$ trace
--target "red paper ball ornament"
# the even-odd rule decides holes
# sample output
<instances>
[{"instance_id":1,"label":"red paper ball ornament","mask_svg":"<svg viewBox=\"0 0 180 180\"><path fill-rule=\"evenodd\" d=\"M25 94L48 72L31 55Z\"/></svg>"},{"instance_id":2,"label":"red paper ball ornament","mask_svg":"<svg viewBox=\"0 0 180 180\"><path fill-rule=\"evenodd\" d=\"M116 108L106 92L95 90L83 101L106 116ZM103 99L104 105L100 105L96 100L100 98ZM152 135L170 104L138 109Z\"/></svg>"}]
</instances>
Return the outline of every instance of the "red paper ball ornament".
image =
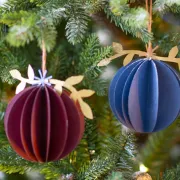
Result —
<instances>
[{"instance_id":1,"label":"red paper ball ornament","mask_svg":"<svg viewBox=\"0 0 180 180\"><path fill-rule=\"evenodd\" d=\"M9 141L13 149L21 156L25 159L31 161L38 162L42 162L55 161L60 159L64 157L70 153L78 144L82 137L84 130L84 118L82 114L78 104L73 101L69 96L69 94L64 90L60 96L51 86L45 85L43 86L33 86L25 89L15 96L10 103L7 108L5 119L5 130Z\"/></svg>"}]
</instances>

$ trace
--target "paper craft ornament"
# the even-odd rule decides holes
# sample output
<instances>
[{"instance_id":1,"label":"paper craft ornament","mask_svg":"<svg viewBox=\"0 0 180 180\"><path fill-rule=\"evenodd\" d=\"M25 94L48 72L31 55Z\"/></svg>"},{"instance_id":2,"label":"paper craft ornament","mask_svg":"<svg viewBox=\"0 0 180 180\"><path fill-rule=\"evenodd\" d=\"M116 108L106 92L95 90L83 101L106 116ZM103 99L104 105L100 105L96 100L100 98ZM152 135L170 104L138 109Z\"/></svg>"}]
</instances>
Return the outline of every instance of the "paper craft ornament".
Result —
<instances>
[{"instance_id":1,"label":"paper craft ornament","mask_svg":"<svg viewBox=\"0 0 180 180\"><path fill-rule=\"evenodd\" d=\"M117 72L112 81L110 85L109 92L109 100L111 108L114 114L119 121L125 126L138 132L148 133L149 132L155 132L163 129L169 126L177 117L180 111L180 81L178 76L175 70L167 64L162 62L158 60L152 60L147 58L134 61L123 67Z\"/></svg>"},{"instance_id":2,"label":"paper craft ornament","mask_svg":"<svg viewBox=\"0 0 180 180\"><path fill-rule=\"evenodd\" d=\"M82 97L90 97L95 91L85 90L78 91L72 86L82 81L83 76L77 76L68 78L66 81L62 81L51 79L53 77L46 77L46 72L43 77L40 70L39 72L41 77L35 77L33 69L29 65L28 72L29 80L22 77L19 71L13 70L10 72L13 77L21 81L16 90L17 94L10 103L7 108L5 118L5 130L9 141L13 149L22 157L27 160L37 162L46 162L59 160L66 156L77 146L83 135L84 129L84 115L88 118L92 119L92 112L89 106L83 101ZM32 87L25 88L26 83L34 84ZM50 84L55 84L55 88ZM66 90L62 88L66 86Z\"/></svg>"}]
</instances>

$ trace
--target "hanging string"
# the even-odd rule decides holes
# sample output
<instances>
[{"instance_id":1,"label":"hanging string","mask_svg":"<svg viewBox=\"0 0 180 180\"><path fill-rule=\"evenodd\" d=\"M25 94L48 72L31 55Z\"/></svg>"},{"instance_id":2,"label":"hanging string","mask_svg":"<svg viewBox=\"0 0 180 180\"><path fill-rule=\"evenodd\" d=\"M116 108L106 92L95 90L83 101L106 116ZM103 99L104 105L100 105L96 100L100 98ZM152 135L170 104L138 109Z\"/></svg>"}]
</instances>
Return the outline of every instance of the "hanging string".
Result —
<instances>
[{"instance_id":1,"label":"hanging string","mask_svg":"<svg viewBox=\"0 0 180 180\"><path fill-rule=\"evenodd\" d=\"M43 77L46 73L46 59L47 55L46 52L45 43L43 39L42 42L42 69Z\"/></svg>"},{"instance_id":2,"label":"hanging string","mask_svg":"<svg viewBox=\"0 0 180 180\"><path fill-rule=\"evenodd\" d=\"M146 9L149 14L148 28L148 32L151 33L152 31L152 0L146 0ZM153 51L156 49L152 49L152 43L150 40L147 47L147 55L148 57L152 57L153 53ZM157 50L157 47L156 48Z\"/></svg>"}]
</instances>

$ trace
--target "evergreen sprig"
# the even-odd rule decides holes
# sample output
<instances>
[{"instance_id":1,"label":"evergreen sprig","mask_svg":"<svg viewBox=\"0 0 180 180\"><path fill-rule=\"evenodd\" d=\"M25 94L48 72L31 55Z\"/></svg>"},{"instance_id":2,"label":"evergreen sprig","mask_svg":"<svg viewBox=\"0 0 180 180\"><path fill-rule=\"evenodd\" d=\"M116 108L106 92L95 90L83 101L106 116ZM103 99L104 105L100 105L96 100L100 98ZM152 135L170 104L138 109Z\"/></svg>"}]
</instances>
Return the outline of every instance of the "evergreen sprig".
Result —
<instances>
[{"instance_id":1,"label":"evergreen sprig","mask_svg":"<svg viewBox=\"0 0 180 180\"><path fill-rule=\"evenodd\" d=\"M107 0L86 0L85 3L84 7L85 7L87 13L91 15L92 14L94 14L102 10L103 10L104 6L107 4ZM83 2L84 2L84 0L80 0Z\"/></svg>"},{"instance_id":2,"label":"evergreen sprig","mask_svg":"<svg viewBox=\"0 0 180 180\"><path fill-rule=\"evenodd\" d=\"M166 169L166 162L168 161L170 154L171 149L173 146L175 142L175 141L179 135L178 136L179 131L178 124L179 122L179 118L178 120L165 130L152 134L149 138L147 142L140 153L141 154L140 159L140 160L144 165L150 169L150 173L153 175L156 175L157 173ZM167 147L168 144L168 149Z\"/></svg>"},{"instance_id":3,"label":"evergreen sprig","mask_svg":"<svg viewBox=\"0 0 180 180\"><path fill-rule=\"evenodd\" d=\"M178 164L176 168L167 169L163 175L163 177L158 179L161 180L180 180L180 165Z\"/></svg>"},{"instance_id":4,"label":"evergreen sprig","mask_svg":"<svg viewBox=\"0 0 180 180\"><path fill-rule=\"evenodd\" d=\"M112 48L111 46L103 47L101 47L98 37L94 34L92 34L86 40L79 57L79 60L77 68L78 69L78 73L86 75L85 76L85 78L83 82L83 85L90 88L91 89L95 90L98 95L104 95L106 92L106 87L107 87L106 83L102 80L99 79L101 72L101 67L100 69L97 65L100 61L101 60L108 57L113 54Z\"/></svg>"},{"instance_id":5,"label":"evergreen sprig","mask_svg":"<svg viewBox=\"0 0 180 180\"><path fill-rule=\"evenodd\" d=\"M161 13L171 12L176 13L180 13L180 1L176 0L170 1L172 0L156 0L154 4L154 10L157 12L163 14Z\"/></svg>"},{"instance_id":6,"label":"evergreen sprig","mask_svg":"<svg viewBox=\"0 0 180 180\"><path fill-rule=\"evenodd\" d=\"M120 14L118 10L118 15L115 10L114 14L107 4L104 10L110 20L115 23L115 25L119 27L124 31L127 33L129 33L136 37L141 39L144 43L147 43L148 41L153 39L153 34L148 32L147 28L148 22L148 16L147 11L140 7L138 8L123 8Z\"/></svg>"},{"instance_id":7,"label":"evergreen sprig","mask_svg":"<svg viewBox=\"0 0 180 180\"><path fill-rule=\"evenodd\" d=\"M124 180L123 176L121 172L112 172L112 174L108 176L107 180Z\"/></svg>"},{"instance_id":8,"label":"evergreen sprig","mask_svg":"<svg viewBox=\"0 0 180 180\"><path fill-rule=\"evenodd\" d=\"M3 4L3 7L2 5L0 9L1 15L2 15L9 12L14 12L18 11L23 10L33 9L36 8L36 4L31 2L28 0L9 0Z\"/></svg>"},{"instance_id":9,"label":"evergreen sprig","mask_svg":"<svg viewBox=\"0 0 180 180\"><path fill-rule=\"evenodd\" d=\"M73 169L68 159L65 159L62 161L53 162L41 164L42 163L36 163L24 160L24 159L19 156L13 151L11 147L7 146L5 146L0 149L0 170L9 174L14 173L18 173L23 174L28 171L38 171L45 175L45 178L48 179L57 179L61 174L66 173L64 174L68 173L73 172Z\"/></svg>"},{"instance_id":10,"label":"evergreen sprig","mask_svg":"<svg viewBox=\"0 0 180 180\"><path fill-rule=\"evenodd\" d=\"M108 174L114 170L118 170L122 172L124 177L129 178L131 177L133 170L132 165L133 167L133 163L132 159L134 156L133 136L129 134L125 137L126 136L121 135L121 137L116 137L115 139L111 139L109 145L104 148L107 148L106 155L103 155L105 154L99 156L95 159L93 159L91 163L87 165L84 165L79 171L78 176L77 174L77 179L81 180L87 180L102 179L102 178L107 176Z\"/></svg>"},{"instance_id":11,"label":"evergreen sprig","mask_svg":"<svg viewBox=\"0 0 180 180\"><path fill-rule=\"evenodd\" d=\"M54 0L50 2L48 1L32 1L30 4L29 0L26 7L24 2L17 3L17 1L12 0L12 6L8 1L4 6L0 8L2 18L1 22L7 25L11 26L7 39L10 44L18 47L23 46L36 38L40 43L45 34L44 40L47 39L46 45L49 52L53 48L56 41L56 30L55 26L59 25L62 19L65 19L67 22L65 29L66 29L66 35L69 42L73 44L81 42L87 30L89 19L89 15L86 9L82 5L82 1L78 0L60 1ZM100 1L97 6L100 6ZM93 3L97 5L97 2ZM21 10L19 6L23 8ZM47 37L52 37L48 39Z\"/></svg>"},{"instance_id":12,"label":"evergreen sprig","mask_svg":"<svg viewBox=\"0 0 180 180\"><path fill-rule=\"evenodd\" d=\"M168 34L164 33L163 35L162 33L162 36L157 38L154 43L159 46L158 51L162 53L165 57L166 54L167 56L172 47L177 46L179 46L180 42L179 44L180 40L180 33L176 32L169 32ZM178 52L178 56L180 55Z\"/></svg>"},{"instance_id":13,"label":"evergreen sprig","mask_svg":"<svg viewBox=\"0 0 180 180\"><path fill-rule=\"evenodd\" d=\"M52 71L54 77L61 79L65 79L70 76L74 75L78 75L81 74L85 76L83 82L82 80L82 85L87 88L87 87L91 89L95 90L97 95L106 95L107 86L107 82L101 79L100 78L102 71L103 68L99 68L97 65L100 61L101 60L108 57L113 54L112 47L110 46L102 47L98 38L96 34L92 34L85 38L85 39L81 45L74 47L73 46L68 44L67 42L63 41L63 46L60 44L55 50L55 51L50 54L49 65L50 66L49 70L50 74ZM71 54L71 56L68 55ZM56 66L53 65L55 64Z\"/></svg>"},{"instance_id":14,"label":"evergreen sprig","mask_svg":"<svg viewBox=\"0 0 180 180\"><path fill-rule=\"evenodd\" d=\"M89 19L87 14L82 6L81 2L76 0L75 2L75 0L71 2L73 4L68 4L66 13L67 17L68 20L65 28L66 30L66 36L70 43L74 44L77 43L81 42L84 36L87 31L88 23Z\"/></svg>"},{"instance_id":15,"label":"evergreen sprig","mask_svg":"<svg viewBox=\"0 0 180 180\"><path fill-rule=\"evenodd\" d=\"M3 82L8 82L6 83L11 84L15 83L15 81L11 76L9 72L10 70L15 69L19 69L25 67L25 60L23 56L19 56L19 53L18 53L13 49L6 45L4 41L1 41L0 44L0 70L1 68L0 74L0 78L2 81Z\"/></svg>"}]
</instances>

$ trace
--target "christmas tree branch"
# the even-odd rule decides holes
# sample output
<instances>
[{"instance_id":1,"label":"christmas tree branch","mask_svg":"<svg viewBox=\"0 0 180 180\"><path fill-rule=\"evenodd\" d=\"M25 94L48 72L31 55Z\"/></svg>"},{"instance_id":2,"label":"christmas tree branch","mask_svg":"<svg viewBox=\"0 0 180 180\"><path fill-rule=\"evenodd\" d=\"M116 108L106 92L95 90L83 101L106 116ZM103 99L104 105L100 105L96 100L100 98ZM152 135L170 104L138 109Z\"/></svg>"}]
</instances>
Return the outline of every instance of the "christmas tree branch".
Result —
<instances>
[{"instance_id":1,"label":"christmas tree branch","mask_svg":"<svg viewBox=\"0 0 180 180\"><path fill-rule=\"evenodd\" d=\"M77 178L80 180L88 179L91 180L96 179L100 179L108 175L108 173L114 170L118 170L122 173L125 178L130 178L132 174L133 170L132 165L133 167L133 163L132 159L134 156L133 137L132 135L126 135L126 137L122 135L121 136L114 139L110 140L110 144L108 145L106 154L105 155L103 154L99 156L95 159L88 165L83 166L79 171Z\"/></svg>"},{"instance_id":2,"label":"christmas tree branch","mask_svg":"<svg viewBox=\"0 0 180 180\"><path fill-rule=\"evenodd\" d=\"M140 156L140 160L144 165L150 169L150 173L155 176L157 174L161 171L165 170L167 164L166 163L169 158L170 153L171 149L175 143L179 135L179 128L178 126L179 122L179 118L178 120L165 130L155 133L151 135L143 148L139 154Z\"/></svg>"},{"instance_id":3,"label":"christmas tree branch","mask_svg":"<svg viewBox=\"0 0 180 180\"><path fill-rule=\"evenodd\" d=\"M169 1L165 0L156 0L154 4L154 9L156 12L160 14L168 12L179 13L180 11L180 1L178 0Z\"/></svg>"},{"instance_id":4,"label":"christmas tree branch","mask_svg":"<svg viewBox=\"0 0 180 180\"><path fill-rule=\"evenodd\" d=\"M178 164L175 168L167 169L166 170L163 174L163 177L160 177L156 179L158 180L179 180L180 174L180 164Z\"/></svg>"}]
</instances>

